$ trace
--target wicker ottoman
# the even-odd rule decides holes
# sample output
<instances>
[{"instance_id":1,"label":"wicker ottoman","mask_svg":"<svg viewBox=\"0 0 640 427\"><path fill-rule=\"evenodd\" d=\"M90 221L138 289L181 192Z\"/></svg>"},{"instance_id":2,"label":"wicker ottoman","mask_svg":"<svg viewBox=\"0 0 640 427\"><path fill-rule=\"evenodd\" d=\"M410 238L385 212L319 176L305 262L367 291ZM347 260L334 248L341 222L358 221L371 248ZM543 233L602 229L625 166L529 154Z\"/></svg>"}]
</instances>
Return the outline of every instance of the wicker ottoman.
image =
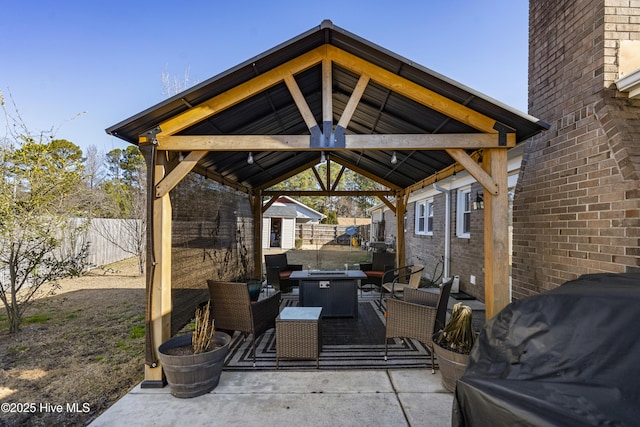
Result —
<instances>
[{"instance_id":1,"label":"wicker ottoman","mask_svg":"<svg viewBox=\"0 0 640 427\"><path fill-rule=\"evenodd\" d=\"M278 368L280 358L293 359L316 359L316 367L319 367L319 355L321 348L321 342L320 323L322 307L285 307L276 319L276 368Z\"/></svg>"}]
</instances>

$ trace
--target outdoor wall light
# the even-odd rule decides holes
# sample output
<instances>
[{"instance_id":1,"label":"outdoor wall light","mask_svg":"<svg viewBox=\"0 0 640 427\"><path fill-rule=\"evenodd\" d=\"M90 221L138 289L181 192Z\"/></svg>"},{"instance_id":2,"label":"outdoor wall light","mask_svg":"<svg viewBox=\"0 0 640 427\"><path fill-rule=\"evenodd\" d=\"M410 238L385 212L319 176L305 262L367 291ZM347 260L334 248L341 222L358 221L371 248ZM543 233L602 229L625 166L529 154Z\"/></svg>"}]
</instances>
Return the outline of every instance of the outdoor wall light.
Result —
<instances>
[{"instance_id":1,"label":"outdoor wall light","mask_svg":"<svg viewBox=\"0 0 640 427\"><path fill-rule=\"evenodd\" d=\"M395 165L397 162L397 158L396 153L397 152L393 151L392 156L390 162Z\"/></svg>"},{"instance_id":2,"label":"outdoor wall light","mask_svg":"<svg viewBox=\"0 0 640 427\"><path fill-rule=\"evenodd\" d=\"M484 205L483 196L478 192L476 192L476 198L474 202L473 203L473 209L476 210L480 210L484 209Z\"/></svg>"},{"instance_id":3,"label":"outdoor wall light","mask_svg":"<svg viewBox=\"0 0 640 427\"><path fill-rule=\"evenodd\" d=\"M254 163L254 158L253 160L252 152L249 152L247 159L247 163L250 165Z\"/></svg>"}]
</instances>

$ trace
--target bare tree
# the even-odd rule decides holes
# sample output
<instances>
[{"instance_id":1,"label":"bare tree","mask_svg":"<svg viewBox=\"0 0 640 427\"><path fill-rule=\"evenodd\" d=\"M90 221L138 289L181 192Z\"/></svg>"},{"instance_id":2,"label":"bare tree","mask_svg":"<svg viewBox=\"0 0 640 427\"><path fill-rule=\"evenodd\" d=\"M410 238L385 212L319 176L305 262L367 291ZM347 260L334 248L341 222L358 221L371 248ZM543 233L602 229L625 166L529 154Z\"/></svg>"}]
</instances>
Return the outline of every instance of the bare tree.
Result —
<instances>
[{"instance_id":1,"label":"bare tree","mask_svg":"<svg viewBox=\"0 0 640 427\"><path fill-rule=\"evenodd\" d=\"M69 141L55 139L51 132L41 132L35 135L29 132L14 105L14 114L9 113L0 92L0 103L5 114L7 132L0 147L0 299L6 308L11 334L19 331L22 318L27 308L34 300L35 296L55 290L55 280L82 272L87 253L87 245L82 243L81 247L65 245L66 237L76 235L81 231L81 226L73 225L71 218L73 212L67 202L68 194L76 187L82 176L82 151Z\"/></svg>"},{"instance_id":2,"label":"bare tree","mask_svg":"<svg viewBox=\"0 0 640 427\"><path fill-rule=\"evenodd\" d=\"M104 222L94 222L94 229L105 239L126 253L136 256L138 260L140 274L144 273L146 252L145 248L147 224L146 211L146 173L144 160L137 147L131 146L124 149L113 149L105 155L107 167L107 175L100 186L106 197L106 209L109 217L122 219L118 226L108 225ZM171 96L187 88L191 83L189 76L189 68L186 68L182 81L165 70L162 75L163 94ZM91 158L88 151L87 159ZM87 168L92 169L88 163Z\"/></svg>"},{"instance_id":3,"label":"bare tree","mask_svg":"<svg viewBox=\"0 0 640 427\"><path fill-rule=\"evenodd\" d=\"M194 85L198 82L196 81L191 82L190 73L190 67L186 67L182 79L180 79L175 75L172 76L167 70L163 71L161 75L161 79L163 88L162 94L166 96L173 96Z\"/></svg>"},{"instance_id":4,"label":"bare tree","mask_svg":"<svg viewBox=\"0 0 640 427\"><path fill-rule=\"evenodd\" d=\"M131 146L124 150L118 149L110 151L106 156L111 177L103 183L102 188L106 195L108 204L107 208L113 218L123 219L118 227L108 226L104 223L95 223L95 230L105 239L126 253L136 256L138 260L140 274L144 273L145 266L146 218L146 173L144 159L137 147Z\"/></svg>"},{"instance_id":5,"label":"bare tree","mask_svg":"<svg viewBox=\"0 0 640 427\"><path fill-rule=\"evenodd\" d=\"M99 189L99 186L103 181L106 175L104 164L104 154L98 151L97 147L94 145L89 145L85 153L85 181L88 188L92 191Z\"/></svg>"}]
</instances>

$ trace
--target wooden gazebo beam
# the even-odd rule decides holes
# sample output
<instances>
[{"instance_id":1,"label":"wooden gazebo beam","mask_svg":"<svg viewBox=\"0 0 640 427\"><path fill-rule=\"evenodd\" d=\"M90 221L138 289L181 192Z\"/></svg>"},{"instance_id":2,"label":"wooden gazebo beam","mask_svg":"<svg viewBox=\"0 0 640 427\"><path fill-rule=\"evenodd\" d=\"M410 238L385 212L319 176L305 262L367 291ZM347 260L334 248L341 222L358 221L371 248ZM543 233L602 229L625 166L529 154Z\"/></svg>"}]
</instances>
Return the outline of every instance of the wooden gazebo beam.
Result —
<instances>
[{"instance_id":1,"label":"wooden gazebo beam","mask_svg":"<svg viewBox=\"0 0 640 427\"><path fill-rule=\"evenodd\" d=\"M158 135L157 139L162 150L173 151L231 151L250 151L254 152L265 151L325 151L329 150L336 151L347 150L351 151L382 150L444 150L449 149L472 150L487 148L500 148L498 134L480 133L472 134L399 134L345 135L345 147L311 148L309 135L188 135L164 136ZM506 149L515 146L515 134L508 134Z\"/></svg>"},{"instance_id":2,"label":"wooden gazebo beam","mask_svg":"<svg viewBox=\"0 0 640 427\"><path fill-rule=\"evenodd\" d=\"M172 135L179 132L228 108L241 102L246 99L282 82L285 75L294 74L301 72L319 63L326 55L326 47L319 47L255 77L189 109L160 123L159 127L164 135Z\"/></svg>"},{"instance_id":3,"label":"wooden gazebo beam","mask_svg":"<svg viewBox=\"0 0 640 427\"><path fill-rule=\"evenodd\" d=\"M386 190L388 191L380 190L328 190L265 190L262 192L263 196L276 196L280 195L285 196L335 196L346 197L350 196L354 197L363 196L373 196L377 197L392 196L397 192Z\"/></svg>"},{"instance_id":4,"label":"wooden gazebo beam","mask_svg":"<svg viewBox=\"0 0 640 427\"><path fill-rule=\"evenodd\" d=\"M313 160L294 169L287 173L282 175L275 179L268 181L257 187L255 189L263 190L279 183L291 177L292 177L305 170L314 167L318 161Z\"/></svg>"}]
</instances>

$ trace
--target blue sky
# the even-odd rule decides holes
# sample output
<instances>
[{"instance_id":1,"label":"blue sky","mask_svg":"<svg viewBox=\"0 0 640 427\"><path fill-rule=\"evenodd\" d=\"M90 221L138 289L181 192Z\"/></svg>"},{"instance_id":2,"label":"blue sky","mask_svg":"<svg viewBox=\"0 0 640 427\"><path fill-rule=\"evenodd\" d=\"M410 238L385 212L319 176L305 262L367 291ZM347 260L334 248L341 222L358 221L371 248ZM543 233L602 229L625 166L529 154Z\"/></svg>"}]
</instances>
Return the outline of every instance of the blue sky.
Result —
<instances>
[{"instance_id":1,"label":"blue sky","mask_svg":"<svg viewBox=\"0 0 640 427\"><path fill-rule=\"evenodd\" d=\"M336 25L521 111L527 110L528 2L524 0L455 0L377 1L327 0L315 3L300 1L164 1L8 0L3 2L0 24L0 88L6 97L12 96L27 127L34 132L56 128L56 137L70 140L82 148L93 145L104 151L127 146L124 142L105 133L104 129L146 109L167 98L162 81L163 72L181 79L187 70L192 84L203 81L310 29L329 19ZM0 137L5 135L5 123L0 122Z\"/></svg>"}]
</instances>

